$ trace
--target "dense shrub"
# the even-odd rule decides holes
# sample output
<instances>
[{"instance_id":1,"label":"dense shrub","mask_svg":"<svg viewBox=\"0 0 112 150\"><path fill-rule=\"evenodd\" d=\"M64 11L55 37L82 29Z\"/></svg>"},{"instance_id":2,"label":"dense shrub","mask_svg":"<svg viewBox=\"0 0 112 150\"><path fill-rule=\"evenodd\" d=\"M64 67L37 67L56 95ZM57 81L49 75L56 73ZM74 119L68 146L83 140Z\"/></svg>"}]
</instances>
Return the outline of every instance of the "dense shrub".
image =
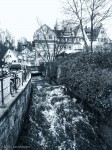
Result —
<instances>
[{"instance_id":1,"label":"dense shrub","mask_svg":"<svg viewBox=\"0 0 112 150\"><path fill-rule=\"evenodd\" d=\"M108 114L111 110L111 106L112 104L111 100L110 95L112 91L112 53L102 53L98 52L100 53L95 53L91 54L83 53L73 56L75 55L69 55L61 60L61 74L59 80L58 78L58 83L60 84L64 84L74 96L78 97L82 102L87 103L90 105L100 108L104 108L100 110L103 111Z\"/></svg>"}]
</instances>

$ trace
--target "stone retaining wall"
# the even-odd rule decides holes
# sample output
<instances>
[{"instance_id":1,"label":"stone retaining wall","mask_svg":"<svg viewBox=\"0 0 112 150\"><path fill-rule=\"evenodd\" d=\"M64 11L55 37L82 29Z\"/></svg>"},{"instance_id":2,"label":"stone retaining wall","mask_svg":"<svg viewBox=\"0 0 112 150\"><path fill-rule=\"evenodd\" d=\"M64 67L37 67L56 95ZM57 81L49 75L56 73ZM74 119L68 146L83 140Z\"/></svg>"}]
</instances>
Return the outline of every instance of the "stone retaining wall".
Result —
<instances>
[{"instance_id":1,"label":"stone retaining wall","mask_svg":"<svg viewBox=\"0 0 112 150\"><path fill-rule=\"evenodd\" d=\"M6 108L6 110L0 118L0 150L13 150L15 144L16 144L19 134L20 133L22 124L24 121L25 114L27 110L30 98L31 92L31 80L29 80L25 88L15 97L13 102L11 103L9 107Z\"/></svg>"}]
</instances>

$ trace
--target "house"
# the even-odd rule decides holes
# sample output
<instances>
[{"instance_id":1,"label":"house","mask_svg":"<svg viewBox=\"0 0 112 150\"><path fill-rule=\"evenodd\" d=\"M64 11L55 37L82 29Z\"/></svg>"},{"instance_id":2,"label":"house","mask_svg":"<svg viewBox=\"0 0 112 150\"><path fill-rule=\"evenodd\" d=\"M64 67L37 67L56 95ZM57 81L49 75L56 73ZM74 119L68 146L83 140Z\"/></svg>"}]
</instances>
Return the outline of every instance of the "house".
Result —
<instances>
[{"instance_id":1,"label":"house","mask_svg":"<svg viewBox=\"0 0 112 150\"><path fill-rule=\"evenodd\" d=\"M52 56L54 48L54 41L57 41L55 32L48 26L45 24L37 30L34 34L33 38L33 42L35 46L36 50L37 48L36 55L37 59L38 57L38 65L44 62L44 61L48 61L48 59L52 59Z\"/></svg>"},{"instance_id":2,"label":"house","mask_svg":"<svg viewBox=\"0 0 112 150\"><path fill-rule=\"evenodd\" d=\"M35 50L30 51L32 50L30 50L26 47L19 53L18 58L22 58L21 59L22 66L26 66L37 65L37 64L36 61L37 63L36 56L37 55Z\"/></svg>"},{"instance_id":3,"label":"house","mask_svg":"<svg viewBox=\"0 0 112 150\"><path fill-rule=\"evenodd\" d=\"M99 51L97 50L102 50L106 47L104 46L108 46L106 45L110 43L110 40L107 34L105 29L102 24L101 25L97 27L97 28L93 30L93 49ZM85 31L90 42L91 42L91 31L90 27L86 27L85 30Z\"/></svg>"},{"instance_id":4,"label":"house","mask_svg":"<svg viewBox=\"0 0 112 150\"><path fill-rule=\"evenodd\" d=\"M52 59L48 57L51 56L53 56L54 50L55 49L55 52L58 51L58 53L58 54L64 52L69 53L73 53L78 51L82 51L84 49L84 45L83 36L81 31L80 26L74 26L70 24L68 25L64 25L59 29L56 28L52 29L48 26L45 24L34 33L33 40L34 47L37 49L37 57L39 64L43 62L43 61L47 61L47 59ZM88 41L89 41L87 37L86 32L85 35ZM57 46L58 48L58 50L56 48Z\"/></svg>"},{"instance_id":5,"label":"house","mask_svg":"<svg viewBox=\"0 0 112 150\"><path fill-rule=\"evenodd\" d=\"M63 51L66 53L73 53L78 52L84 50L85 46L84 40L83 39L83 35L81 29L79 25L77 26L72 26L71 28L71 24L69 25L68 25L61 30L61 33L63 30L63 36L58 36L58 38L60 41L60 43L64 44L65 42L64 48L63 46ZM84 31L85 38L87 43L89 43L88 37L87 36L85 32Z\"/></svg>"},{"instance_id":6,"label":"house","mask_svg":"<svg viewBox=\"0 0 112 150\"><path fill-rule=\"evenodd\" d=\"M22 62L18 60L18 52L17 51L8 49L2 60L7 64L17 63L21 63Z\"/></svg>"},{"instance_id":7,"label":"house","mask_svg":"<svg viewBox=\"0 0 112 150\"><path fill-rule=\"evenodd\" d=\"M89 47L91 43L91 31L89 27L85 27L85 28L82 35L82 29L81 31L80 25L71 24L67 24L66 21L61 27L57 29L56 27L53 29L46 25L44 25L34 33L33 40L34 45L37 50L37 58L39 63L43 62L44 60L47 61L47 59L48 55L52 56L54 51L54 48L59 46L60 50L59 53L71 53L80 52L85 50L85 45L84 38L85 36L86 43L87 43ZM94 28L93 37L93 48L96 50L106 49L108 48L108 44L110 41L110 39L109 39L105 29L102 24L100 26L95 29ZM46 53L47 50L50 53ZM84 34L84 37L83 35Z\"/></svg>"}]
</instances>

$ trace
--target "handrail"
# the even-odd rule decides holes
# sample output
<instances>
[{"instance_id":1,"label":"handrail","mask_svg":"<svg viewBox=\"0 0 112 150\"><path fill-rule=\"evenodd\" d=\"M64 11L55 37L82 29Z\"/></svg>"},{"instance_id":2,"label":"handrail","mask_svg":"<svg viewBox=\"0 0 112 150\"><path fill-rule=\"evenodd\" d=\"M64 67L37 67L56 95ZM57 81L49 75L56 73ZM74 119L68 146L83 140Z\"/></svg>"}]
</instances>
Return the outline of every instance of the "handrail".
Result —
<instances>
[{"instance_id":1,"label":"handrail","mask_svg":"<svg viewBox=\"0 0 112 150\"><path fill-rule=\"evenodd\" d=\"M17 71L19 72L12 72L13 75L12 76L10 72L8 75L7 75L3 77L0 77L0 108L4 108L5 107L5 103L4 102L7 96L8 97L9 95L14 96L15 93L17 93L17 91L22 84L23 87L23 82L25 82L29 75L29 72Z\"/></svg>"}]
</instances>

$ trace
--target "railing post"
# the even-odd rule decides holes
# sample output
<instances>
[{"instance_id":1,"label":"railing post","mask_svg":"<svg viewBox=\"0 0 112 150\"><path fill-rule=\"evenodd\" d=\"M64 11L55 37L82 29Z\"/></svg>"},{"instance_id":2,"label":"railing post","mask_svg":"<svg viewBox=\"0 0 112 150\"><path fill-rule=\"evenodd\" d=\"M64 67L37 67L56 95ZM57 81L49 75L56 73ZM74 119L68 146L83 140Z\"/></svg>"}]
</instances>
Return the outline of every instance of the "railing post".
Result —
<instances>
[{"instance_id":1,"label":"railing post","mask_svg":"<svg viewBox=\"0 0 112 150\"><path fill-rule=\"evenodd\" d=\"M15 93L17 93L17 82L16 79L17 81L17 76L15 72L15 76L14 83Z\"/></svg>"},{"instance_id":2,"label":"railing post","mask_svg":"<svg viewBox=\"0 0 112 150\"><path fill-rule=\"evenodd\" d=\"M23 70L22 72L22 87L23 85Z\"/></svg>"},{"instance_id":3,"label":"railing post","mask_svg":"<svg viewBox=\"0 0 112 150\"><path fill-rule=\"evenodd\" d=\"M2 101L2 105L4 105L4 100L3 87L3 77L1 80L1 95Z\"/></svg>"},{"instance_id":4,"label":"railing post","mask_svg":"<svg viewBox=\"0 0 112 150\"><path fill-rule=\"evenodd\" d=\"M1 80L1 93L2 105L1 104L0 108L5 108L6 107L4 103L4 98L3 85L3 76L0 80Z\"/></svg>"}]
</instances>

